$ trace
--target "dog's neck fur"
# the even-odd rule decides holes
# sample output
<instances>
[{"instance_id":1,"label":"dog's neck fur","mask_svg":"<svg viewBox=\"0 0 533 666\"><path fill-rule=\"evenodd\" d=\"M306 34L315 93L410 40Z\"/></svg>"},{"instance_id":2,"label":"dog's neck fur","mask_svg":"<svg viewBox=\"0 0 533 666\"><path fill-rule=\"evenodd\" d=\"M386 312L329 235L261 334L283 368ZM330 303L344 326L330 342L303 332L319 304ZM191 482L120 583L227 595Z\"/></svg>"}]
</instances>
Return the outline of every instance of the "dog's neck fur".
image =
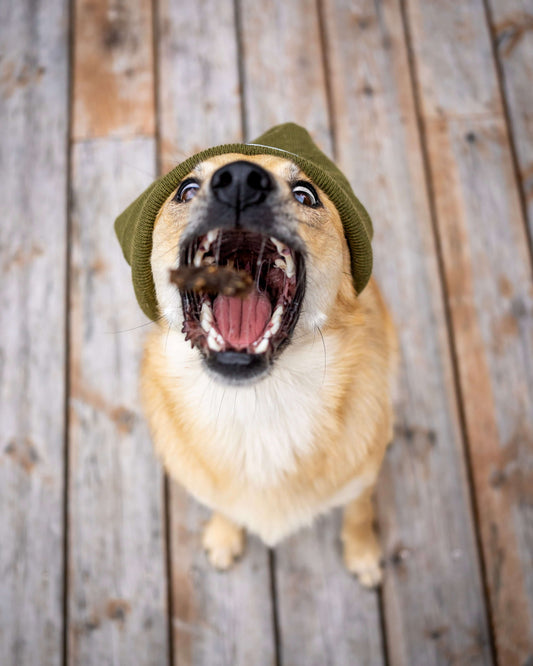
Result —
<instances>
[{"instance_id":1,"label":"dog's neck fur","mask_svg":"<svg viewBox=\"0 0 533 666\"><path fill-rule=\"evenodd\" d=\"M275 363L268 376L249 386L234 386L222 383L208 375L196 349L191 349L181 333L174 330L167 333L162 331L160 341L168 374L176 380L176 395L191 419L198 419L197 428L212 434L207 443L211 460L235 471L257 486L275 485L284 473L293 473L298 458L311 452L315 424L320 417L324 402L321 396L322 388L334 380L327 371L338 352L339 342L335 333L321 335L317 327L314 334L308 334L283 352L281 363Z\"/></svg>"}]
</instances>

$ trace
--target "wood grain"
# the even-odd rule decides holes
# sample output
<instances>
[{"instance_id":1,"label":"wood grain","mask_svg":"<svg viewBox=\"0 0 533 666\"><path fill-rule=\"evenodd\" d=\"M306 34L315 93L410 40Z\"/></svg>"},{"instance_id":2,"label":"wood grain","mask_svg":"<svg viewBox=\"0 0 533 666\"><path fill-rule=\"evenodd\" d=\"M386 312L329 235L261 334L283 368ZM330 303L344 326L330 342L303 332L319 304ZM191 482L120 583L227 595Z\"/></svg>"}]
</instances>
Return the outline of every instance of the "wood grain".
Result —
<instances>
[{"instance_id":1,"label":"wood grain","mask_svg":"<svg viewBox=\"0 0 533 666\"><path fill-rule=\"evenodd\" d=\"M178 666L198 665L221 666L247 666L251 664L271 666L275 663L275 647L272 623L272 604L270 596L270 579L265 547L256 539L248 537L244 555L229 572L218 572L213 569L202 550L201 533L203 525L209 517L210 511L196 503L179 486L172 484L171 527L172 580L174 660Z\"/></svg>"},{"instance_id":2,"label":"wood grain","mask_svg":"<svg viewBox=\"0 0 533 666\"><path fill-rule=\"evenodd\" d=\"M75 0L74 80L72 133L75 140L111 136L153 135L155 130L152 22L151 0Z\"/></svg>"},{"instance_id":3,"label":"wood grain","mask_svg":"<svg viewBox=\"0 0 533 666\"><path fill-rule=\"evenodd\" d=\"M127 265L113 233L112 224L114 218L151 180L128 165L151 167L155 160L154 139L111 141L103 139L75 144L72 159L72 187L74 203L72 213L71 346L69 525L69 660L74 664L134 663L160 665L167 660L167 623L162 470L154 457L148 431L139 407L137 384L144 328L133 328L140 320Z\"/></svg>"},{"instance_id":4,"label":"wood grain","mask_svg":"<svg viewBox=\"0 0 533 666\"><path fill-rule=\"evenodd\" d=\"M0 663L7 666L31 664L60 665L62 645L64 441L65 383L65 308L67 205L68 109L68 3L61 0L21 2L1 4L0 11L0 194L3 210L0 226L0 654Z\"/></svg>"},{"instance_id":5,"label":"wood grain","mask_svg":"<svg viewBox=\"0 0 533 666\"><path fill-rule=\"evenodd\" d=\"M128 138L129 132L153 133L153 93L152 28L148 3L80 2L76 5L75 98L73 123L77 131L72 153L72 239L70 293L70 393L69 536L68 659L71 664L165 664L169 657L163 473L155 457L139 404L138 376L145 320L134 297L129 270L113 231L113 219L154 179L156 159L155 136ZM121 90L118 97L90 94L93 76L111 91ZM126 76L121 64L131 64L132 70ZM101 47L108 40L110 52Z\"/></svg>"},{"instance_id":6,"label":"wood grain","mask_svg":"<svg viewBox=\"0 0 533 666\"><path fill-rule=\"evenodd\" d=\"M337 520L331 516L327 522L296 535L276 548L275 571L279 619L280 651L282 663L294 666L313 664L381 664L383 659L377 594L363 589L344 571L338 546L339 528ZM325 75L322 58L319 18L315 7L302 0L289 3L266 2L261 4L245 2L240 3L241 32L247 137L254 138L273 125L286 121L295 121L305 126L323 149L331 155L331 145Z\"/></svg>"},{"instance_id":7,"label":"wood grain","mask_svg":"<svg viewBox=\"0 0 533 666\"><path fill-rule=\"evenodd\" d=\"M274 0L265 0L260 3L238 2L241 27L242 60L246 140L252 140L275 124L290 121L296 122L313 132L314 139L327 150L331 139L327 105L325 74L323 66L319 24L316 8L313 4L300 0L285 3Z\"/></svg>"},{"instance_id":8,"label":"wood grain","mask_svg":"<svg viewBox=\"0 0 533 666\"><path fill-rule=\"evenodd\" d=\"M402 361L399 385L395 441L388 452L378 487L380 524L387 563L383 594L390 664L421 665L452 663L489 664L491 659L485 608L468 489L465 459L452 372L435 244L433 235L400 6L396 0L381 3L329 0L324 4L338 154L340 162L374 219L375 270L398 325Z\"/></svg>"},{"instance_id":9,"label":"wood grain","mask_svg":"<svg viewBox=\"0 0 533 666\"><path fill-rule=\"evenodd\" d=\"M442 15L436 3L409 1L407 14L413 35L414 60L417 72L441 245L468 439L498 657L501 664L522 664L533 658L533 533L531 529L532 510L533 416L533 331L531 324L533 297L530 259L517 188L484 9L481 2L462 3L459 11ZM453 95L445 83L453 75L456 81Z\"/></svg>"},{"instance_id":10,"label":"wood grain","mask_svg":"<svg viewBox=\"0 0 533 666\"><path fill-rule=\"evenodd\" d=\"M384 659L379 612L375 591L363 589L354 576L349 574L343 564L339 537L341 528L341 511L337 510L333 514L318 518L315 525L292 536L282 545L276 549L276 582L281 640L281 660L283 664L310 666L364 664L380 665L385 663Z\"/></svg>"},{"instance_id":11,"label":"wood grain","mask_svg":"<svg viewBox=\"0 0 533 666\"><path fill-rule=\"evenodd\" d=\"M276 660L267 548L253 540L249 541L242 561L231 572L219 573L211 567L202 549L199 537L208 513L175 484L170 483L170 533L172 584L172 635L175 663L181 665L231 666L270 665ZM161 163L165 171L186 157L204 148L241 139L241 117L234 7L231 1L203 0L195 5L163 1L159 3L158 26L158 47L160 139Z\"/></svg>"},{"instance_id":12,"label":"wood grain","mask_svg":"<svg viewBox=\"0 0 533 666\"><path fill-rule=\"evenodd\" d=\"M159 99L158 115L159 119L161 169L165 173L189 156L206 148L221 143L239 142L242 138L237 39L233 0L199 0L194 3L179 3L168 0L160 0L158 16L158 36L157 40L159 83L158 95Z\"/></svg>"},{"instance_id":13,"label":"wood grain","mask_svg":"<svg viewBox=\"0 0 533 666\"><path fill-rule=\"evenodd\" d=\"M530 233L533 237L533 88L531 84L533 77L533 0L489 0L492 36L497 52L508 111L511 122L511 132L518 165L522 191L526 206Z\"/></svg>"}]
</instances>

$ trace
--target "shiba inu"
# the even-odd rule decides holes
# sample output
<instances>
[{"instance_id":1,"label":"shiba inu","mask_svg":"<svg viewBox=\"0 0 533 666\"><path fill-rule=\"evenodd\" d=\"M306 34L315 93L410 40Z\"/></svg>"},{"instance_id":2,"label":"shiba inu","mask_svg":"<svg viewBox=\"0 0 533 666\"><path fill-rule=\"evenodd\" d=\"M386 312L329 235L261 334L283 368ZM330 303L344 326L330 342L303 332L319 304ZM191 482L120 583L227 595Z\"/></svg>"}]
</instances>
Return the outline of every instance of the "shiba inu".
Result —
<instances>
[{"instance_id":1,"label":"shiba inu","mask_svg":"<svg viewBox=\"0 0 533 666\"><path fill-rule=\"evenodd\" d=\"M373 528L372 495L385 450L392 437L391 383L395 372L396 341L393 323L371 274L371 221L341 172L314 144L308 133L295 124L277 126L252 143L221 146L196 155L150 187L116 221L117 234L129 263L139 304L157 324L147 339L141 377L143 402L157 452L171 477L214 512L203 533L203 545L213 566L226 570L243 551L245 528L271 546L333 507L345 505L342 538L345 565L368 587L380 582L380 550ZM232 282L232 272L247 279L242 293L223 288ZM179 290L170 272L181 268L186 274ZM204 267L211 283L208 290L202 276ZM191 274L203 290L186 281Z\"/></svg>"}]
</instances>

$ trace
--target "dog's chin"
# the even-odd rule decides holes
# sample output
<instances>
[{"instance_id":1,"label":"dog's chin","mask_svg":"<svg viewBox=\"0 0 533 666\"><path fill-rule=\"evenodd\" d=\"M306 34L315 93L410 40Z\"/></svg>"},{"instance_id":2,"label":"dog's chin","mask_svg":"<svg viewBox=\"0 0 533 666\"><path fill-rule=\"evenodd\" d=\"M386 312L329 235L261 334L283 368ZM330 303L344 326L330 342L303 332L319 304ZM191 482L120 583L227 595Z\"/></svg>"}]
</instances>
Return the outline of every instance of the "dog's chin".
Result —
<instances>
[{"instance_id":1,"label":"dog's chin","mask_svg":"<svg viewBox=\"0 0 533 666\"><path fill-rule=\"evenodd\" d=\"M251 354L243 352L226 351L228 352L214 352L204 357L204 363L210 377L219 383L236 385L249 385L259 381L269 375L272 366L273 360L268 358L266 354Z\"/></svg>"},{"instance_id":2,"label":"dog's chin","mask_svg":"<svg viewBox=\"0 0 533 666\"><path fill-rule=\"evenodd\" d=\"M276 360L289 343L299 318L305 290L305 262L302 252L276 238L244 229L213 229L207 233L185 241L180 246L179 266L220 266L246 272L251 278L251 286L245 295L228 295L223 290L213 293L198 293L194 291L181 291L183 318L183 332L192 345L200 351L206 369L210 376L222 383L249 384L267 376Z\"/></svg>"}]
</instances>

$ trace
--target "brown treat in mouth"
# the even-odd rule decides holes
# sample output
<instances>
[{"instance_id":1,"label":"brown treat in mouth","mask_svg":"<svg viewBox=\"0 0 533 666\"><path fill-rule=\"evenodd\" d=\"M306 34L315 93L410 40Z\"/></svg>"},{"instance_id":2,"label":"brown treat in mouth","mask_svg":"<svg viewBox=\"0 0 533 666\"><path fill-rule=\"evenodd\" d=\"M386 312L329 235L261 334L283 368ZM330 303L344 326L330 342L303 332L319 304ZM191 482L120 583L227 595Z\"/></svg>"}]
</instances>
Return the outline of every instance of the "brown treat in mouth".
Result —
<instances>
[{"instance_id":1,"label":"brown treat in mouth","mask_svg":"<svg viewBox=\"0 0 533 666\"><path fill-rule=\"evenodd\" d=\"M197 266L184 265L170 271L170 281L177 286L181 292L190 291L201 294L214 294L219 293L225 296L236 296L244 299L252 291L254 282L253 277L247 272L243 270L235 270L225 266L211 265L207 266L203 265Z\"/></svg>"}]
</instances>

